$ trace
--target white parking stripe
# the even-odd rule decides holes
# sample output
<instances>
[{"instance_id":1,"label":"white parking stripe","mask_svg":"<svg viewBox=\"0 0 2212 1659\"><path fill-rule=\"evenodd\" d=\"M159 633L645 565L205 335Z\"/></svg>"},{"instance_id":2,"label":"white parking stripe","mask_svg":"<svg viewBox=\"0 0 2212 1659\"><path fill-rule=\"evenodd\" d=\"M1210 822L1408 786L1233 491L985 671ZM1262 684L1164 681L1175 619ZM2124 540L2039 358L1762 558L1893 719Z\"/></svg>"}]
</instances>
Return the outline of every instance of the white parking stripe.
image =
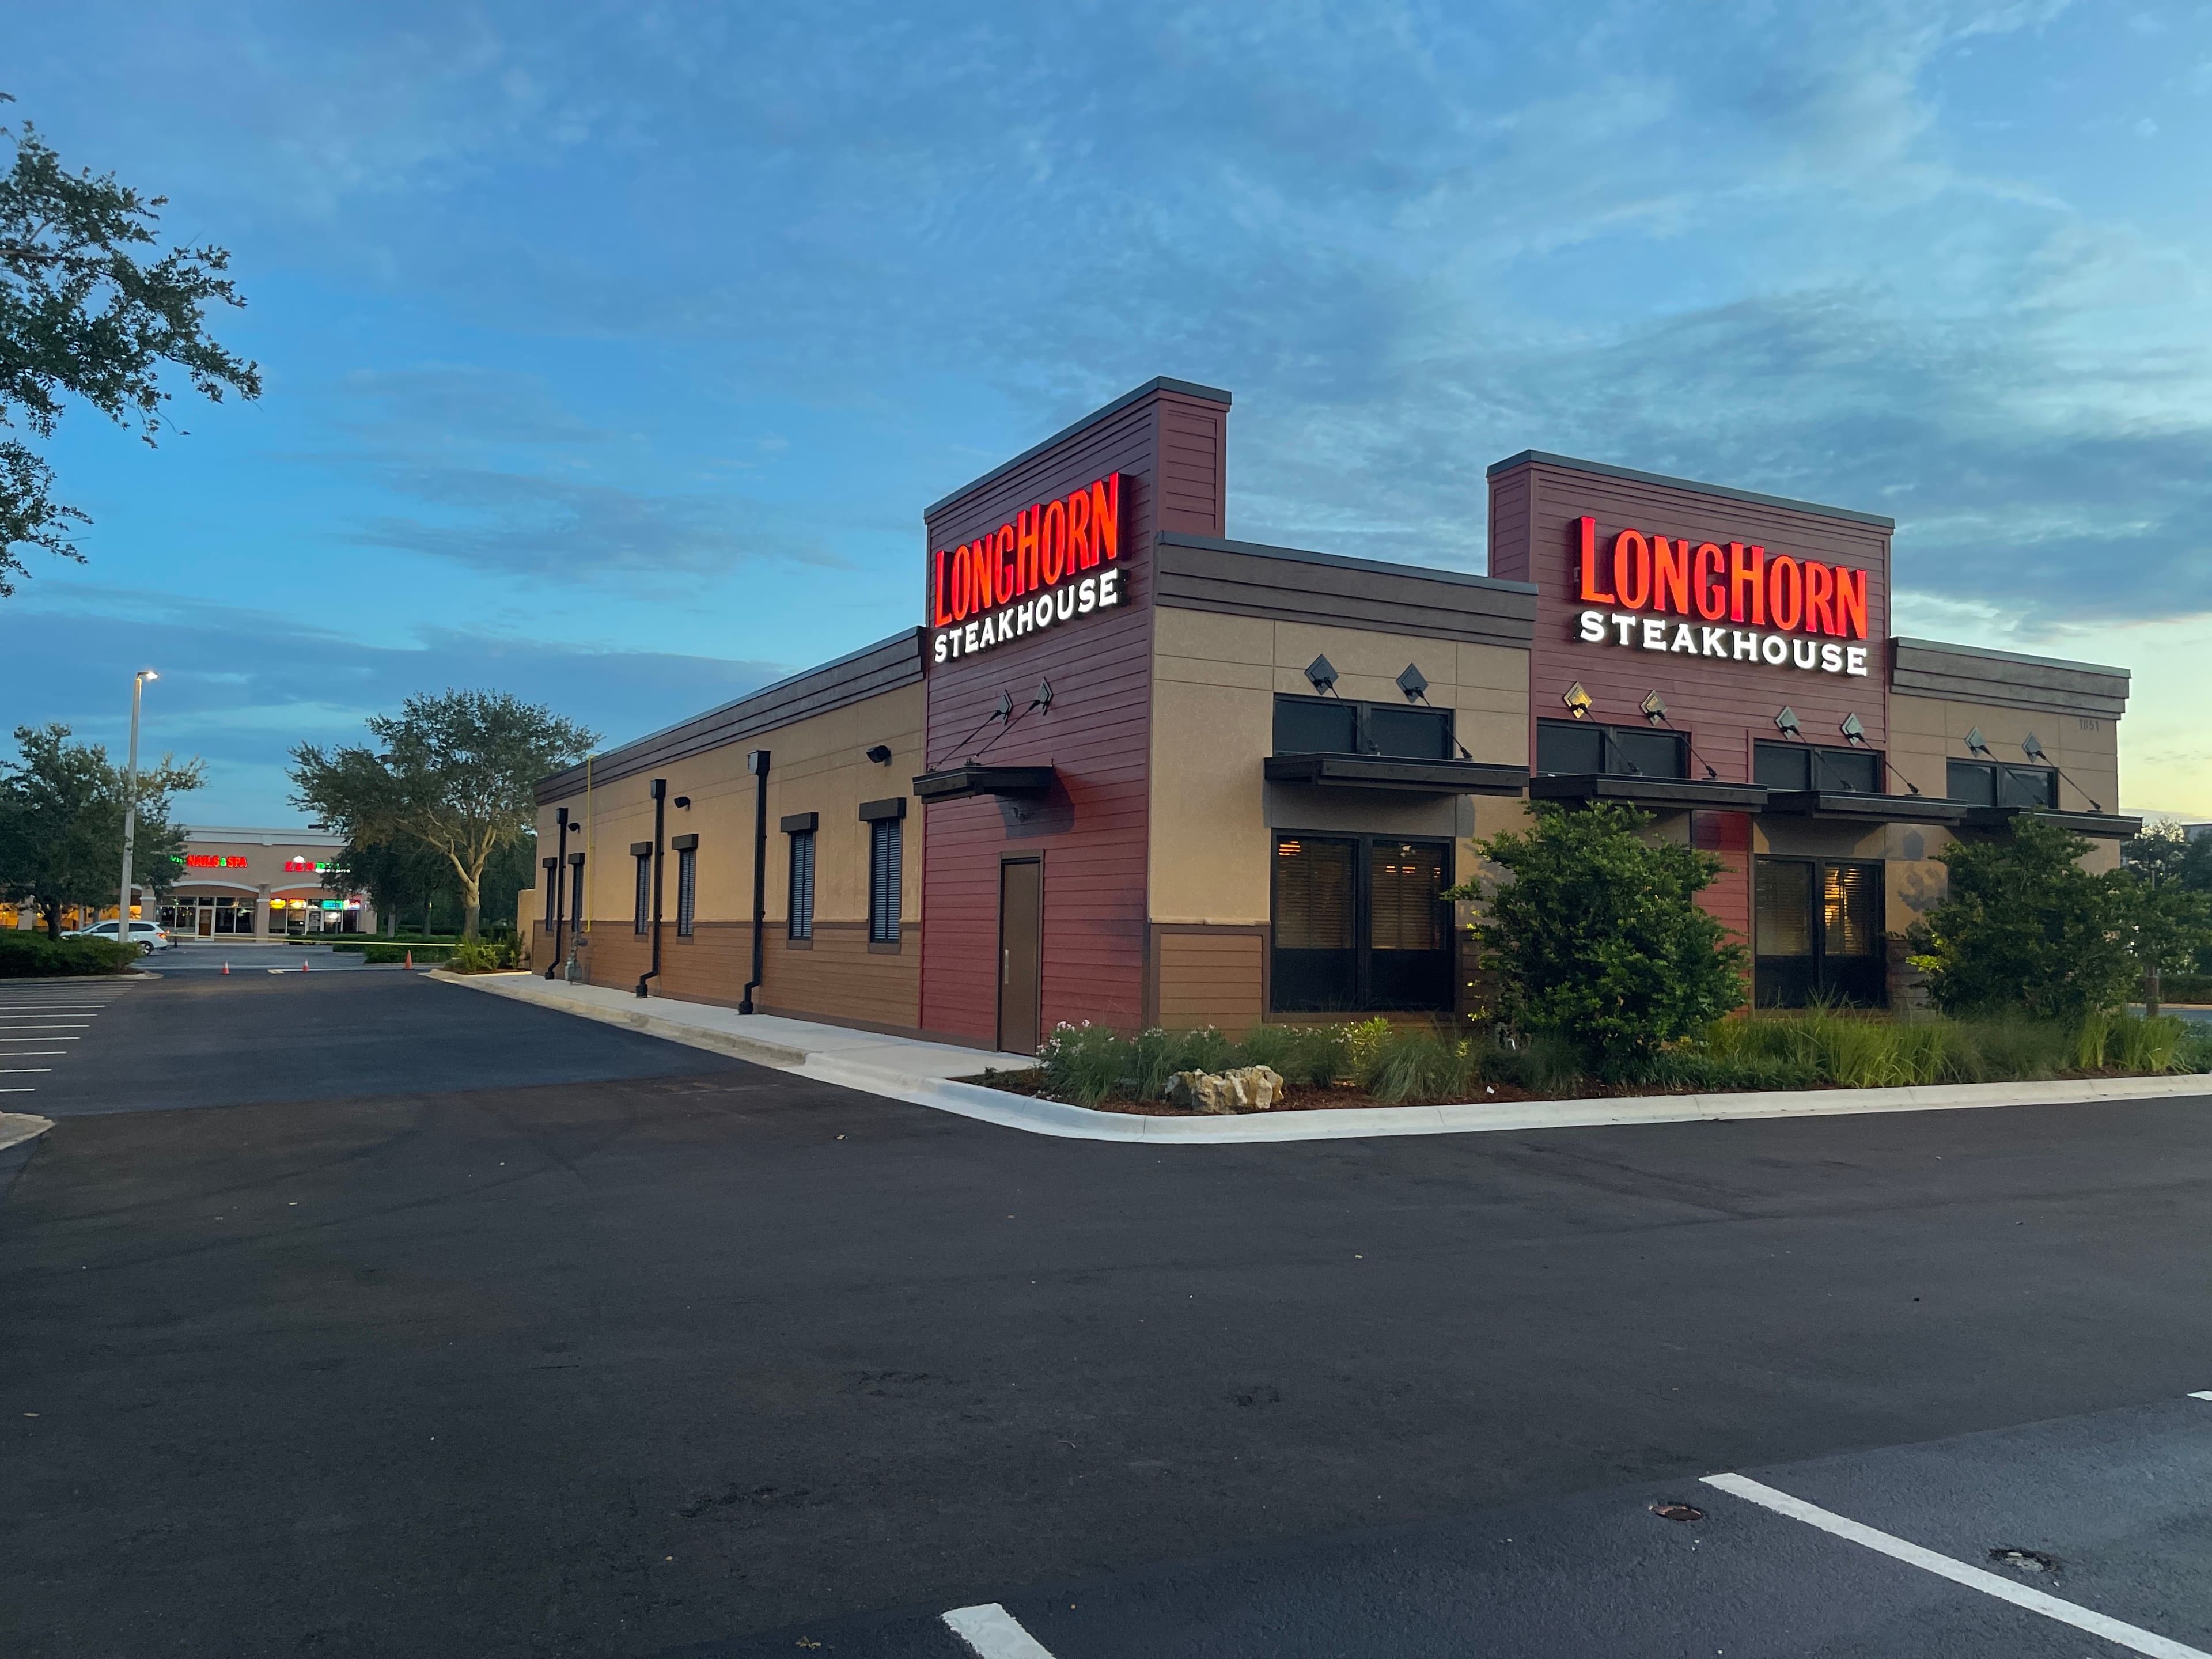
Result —
<instances>
[{"instance_id":1,"label":"white parking stripe","mask_svg":"<svg viewBox=\"0 0 2212 1659\"><path fill-rule=\"evenodd\" d=\"M2087 1609L1864 1525L1736 1474L1705 1476L1703 1483L1957 1583L2052 1619L2154 1659L2212 1659L2205 1651Z\"/></svg>"},{"instance_id":2,"label":"white parking stripe","mask_svg":"<svg viewBox=\"0 0 2212 1659\"><path fill-rule=\"evenodd\" d=\"M2212 1401L2212 1390L2192 1392L2188 1397L2202 1401Z\"/></svg>"},{"instance_id":3,"label":"white parking stripe","mask_svg":"<svg viewBox=\"0 0 2212 1659\"><path fill-rule=\"evenodd\" d=\"M942 1615L942 1622L981 1659L1053 1659L1053 1656L1041 1644L1000 1605L994 1602L950 1611Z\"/></svg>"},{"instance_id":4,"label":"white parking stripe","mask_svg":"<svg viewBox=\"0 0 2212 1659\"><path fill-rule=\"evenodd\" d=\"M51 1073L52 1068L9 1068L0 1067L0 1074L26 1074Z\"/></svg>"},{"instance_id":5,"label":"white parking stripe","mask_svg":"<svg viewBox=\"0 0 2212 1659\"><path fill-rule=\"evenodd\" d=\"M38 1057L66 1055L69 1051L58 1049L27 1049L0 1053L0 1058Z\"/></svg>"}]
</instances>

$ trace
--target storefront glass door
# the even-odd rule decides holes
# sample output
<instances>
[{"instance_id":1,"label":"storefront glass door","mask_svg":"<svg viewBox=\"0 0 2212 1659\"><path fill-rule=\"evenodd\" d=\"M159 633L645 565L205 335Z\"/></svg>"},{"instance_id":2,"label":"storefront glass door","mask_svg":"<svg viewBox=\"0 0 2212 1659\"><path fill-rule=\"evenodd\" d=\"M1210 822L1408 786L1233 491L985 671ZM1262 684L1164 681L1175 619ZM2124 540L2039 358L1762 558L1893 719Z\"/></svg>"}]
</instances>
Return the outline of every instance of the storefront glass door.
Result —
<instances>
[{"instance_id":1,"label":"storefront glass door","mask_svg":"<svg viewBox=\"0 0 2212 1659\"><path fill-rule=\"evenodd\" d=\"M1276 1012L1442 1011L1452 1006L1451 947L1443 892L1449 884L1450 848L1443 843L1401 841L1381 837L1282 836L1275 846L1271 999Z\"/></svg>"},{"instance_id":2,"label":"storefront glass door","mask_svg":"<svg viewBox=\"0 0 2212 1659\"><path fill-rule=\"evenodd\" d=\"M1800 1007L1822 1001L1877 1007L1887 1004L1883 866L1879 862L1763 857L1755 865L1755 1001L1759 1006Z\"/></svg>"}]
</instances>

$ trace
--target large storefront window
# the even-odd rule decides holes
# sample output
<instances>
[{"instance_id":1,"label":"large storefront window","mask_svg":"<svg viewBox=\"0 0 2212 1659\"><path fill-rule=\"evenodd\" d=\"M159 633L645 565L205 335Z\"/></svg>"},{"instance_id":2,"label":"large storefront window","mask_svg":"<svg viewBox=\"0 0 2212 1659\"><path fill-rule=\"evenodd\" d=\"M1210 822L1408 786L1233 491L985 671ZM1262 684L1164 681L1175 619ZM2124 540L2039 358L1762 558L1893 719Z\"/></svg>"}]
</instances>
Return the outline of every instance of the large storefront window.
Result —
<instances>
[{"instance_id":1,"label":"large storefront window","mask_svg":"<svg viewBox=\"0 0 2212 1659\"><path fill-rule=\"evenodd\" d=\"M1761 857L1755 863L1755 1001L1760 1006L1797 1007L1827 1000L1876 1007L1887 1002L1884 946L1884 871L1881 863Z\"/></svg>"},{"instance_id":2,"label":"large storefront window","mask_svg":"<svg viewBox=\"0 0 2212 1659\"><path fill-rule=\"evenodd\" d=\"M1450 848L1443 842L1397 841L1381 837L1282 836L1276 841L1273 881L1273 1005L1277 1012L1441 1011L1451 1006L1451 951L1443 893L1449 884Z\"/></svg>"}]
</instances>

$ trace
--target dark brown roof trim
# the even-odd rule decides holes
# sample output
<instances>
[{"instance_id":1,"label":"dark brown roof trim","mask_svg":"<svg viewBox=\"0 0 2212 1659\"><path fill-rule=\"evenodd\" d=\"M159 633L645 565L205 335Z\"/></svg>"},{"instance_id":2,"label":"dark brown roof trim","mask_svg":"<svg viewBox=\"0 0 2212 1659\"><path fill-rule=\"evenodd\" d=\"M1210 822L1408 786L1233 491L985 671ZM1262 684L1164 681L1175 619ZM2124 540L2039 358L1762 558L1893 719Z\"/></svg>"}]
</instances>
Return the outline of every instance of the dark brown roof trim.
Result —
<instances>
[{"instance_id":1,"label":"dark brown roof trim","mask_svg":"<svg viewBox=\"0 0 2212 1659\"><path fill-rule=\"evenodd\" d=\"M920 681L923 672L922 629L905 630L836 659L774 683L744 696L594 757L588 766L593 787L607 784ZM534 798L542 805L581 793L587 767L580 763L538 781Z\"/></svg>"},{"instance_id":2,"label":"dark brown roof trim","mask_svg":"<svg viewBox=\"0 0 2212 1659\"><path fill-rule=\"evenodd\" d=\"M1231 392L1168 377L1156 377L1078 419L1058 432L936 501L923 509L925 520L987 484L1092 425L1146 397L1164 390L1229 406L1232 400Z\"/></svg>"},{"instance_id":3,"label":"dark brown roof trim","mask_svg":"<svg viewBox=\"0 0 2212 1659\"><path fill-rule=\"evenodd\" d=\"M1893 532L1896 521L1887 516L1626 468L1534 449L1524 451L1490 465L1486 476L1493 477L1515 466L1534 463L1688 491L1725 499L1803 512L1857 522Z\"/></svg>"}]
</instances>

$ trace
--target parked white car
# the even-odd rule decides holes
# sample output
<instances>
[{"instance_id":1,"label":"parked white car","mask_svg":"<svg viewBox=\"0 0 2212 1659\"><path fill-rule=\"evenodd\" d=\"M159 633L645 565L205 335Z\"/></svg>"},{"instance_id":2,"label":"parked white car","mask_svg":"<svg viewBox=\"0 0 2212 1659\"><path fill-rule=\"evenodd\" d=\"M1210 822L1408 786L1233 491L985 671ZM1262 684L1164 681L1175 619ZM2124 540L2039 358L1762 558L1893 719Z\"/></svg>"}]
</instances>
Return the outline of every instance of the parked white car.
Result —
<instances>
[{"instance_id":1,"label":"parked white car","mask_svg":"<svg viewBox=\"0 0 2212 1659\"><path fill-rule=\"evenodd\" d=\"M139 944L143 952L150 953L172 948L173 943L166 929L151 921L134 918L131 925L131 938ZM118 924L114 920L103 921L91 927L74 930L67 933L64 937L103 939L112 942L118 936Z\"/></svg>"}]
</instances>

